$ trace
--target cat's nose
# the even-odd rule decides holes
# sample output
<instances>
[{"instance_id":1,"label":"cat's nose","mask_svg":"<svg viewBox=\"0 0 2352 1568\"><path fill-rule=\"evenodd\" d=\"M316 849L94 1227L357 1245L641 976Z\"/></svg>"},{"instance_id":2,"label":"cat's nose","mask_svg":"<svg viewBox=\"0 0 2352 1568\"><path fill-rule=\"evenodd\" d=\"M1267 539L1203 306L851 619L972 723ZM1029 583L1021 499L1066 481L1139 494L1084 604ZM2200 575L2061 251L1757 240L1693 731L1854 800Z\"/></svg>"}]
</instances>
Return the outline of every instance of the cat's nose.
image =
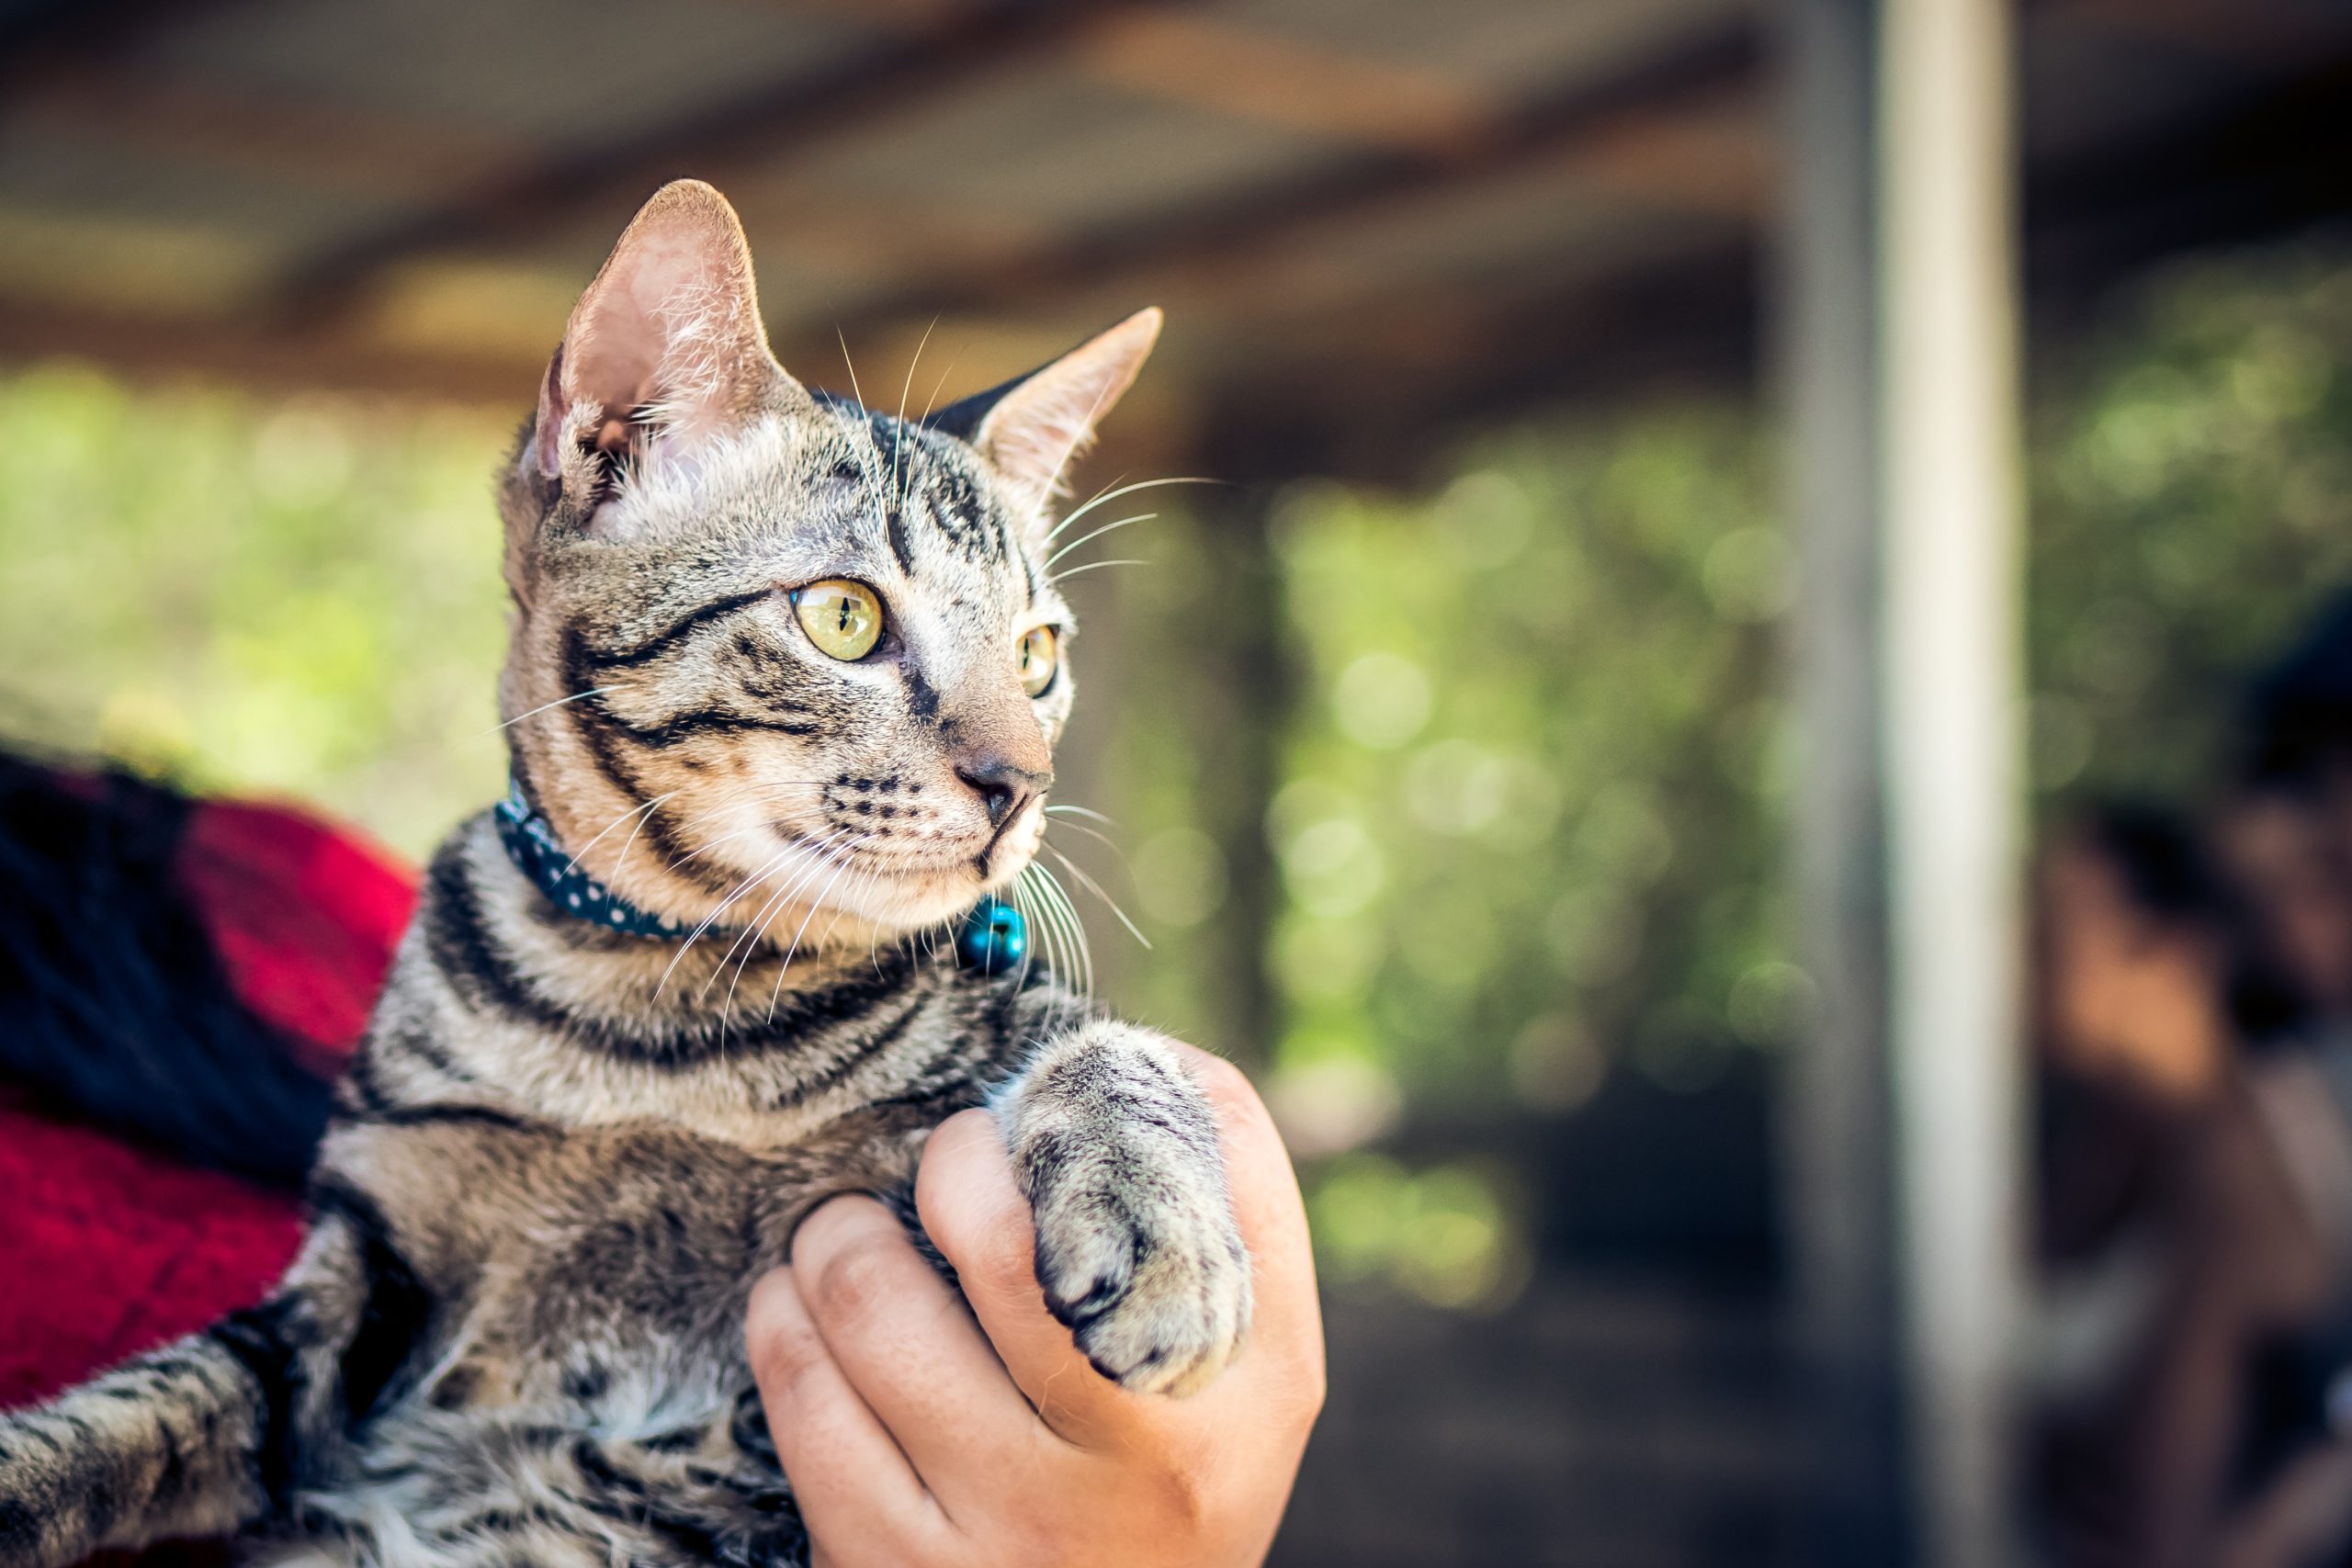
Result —
<instances>
[{"instance_id":1,"label":"cat's nose","mask_svg":"<svg viewBox=\"0 0 2352 1568\"><path fill-rule=\"evenodd\" d=\"M957 775L979 795L992 826L1001 828L1032 799L1047 792L1053 784L1053 773L1024 769L1003 756L988 756L956 765Z\"/></svg>"}]
</instances>

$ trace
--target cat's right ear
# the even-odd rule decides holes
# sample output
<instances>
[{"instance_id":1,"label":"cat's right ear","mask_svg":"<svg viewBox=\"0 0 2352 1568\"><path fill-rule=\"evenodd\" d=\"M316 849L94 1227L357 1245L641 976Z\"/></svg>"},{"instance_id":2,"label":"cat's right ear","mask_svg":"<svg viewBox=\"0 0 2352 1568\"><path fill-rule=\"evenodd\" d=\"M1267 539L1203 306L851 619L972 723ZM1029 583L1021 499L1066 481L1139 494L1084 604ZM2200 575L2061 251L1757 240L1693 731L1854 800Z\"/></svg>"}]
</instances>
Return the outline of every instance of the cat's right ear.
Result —
<instances>
[{"instance_id":1,"label":"cat's right ear","mask_svg":"<svg viewBox=\"0 0 2352 1568\"><path fill-rule=\"evenodd\" d=\"M574 309L543 383L533 432L520 457L531 478L565 488L606 492L629 470L690 459L698 447L744 423L792 382L772 355L759 313L750 249L734 209L716 189L699 181L681 180L662 187L638 213Z\"/></svg>"}]
</instances>

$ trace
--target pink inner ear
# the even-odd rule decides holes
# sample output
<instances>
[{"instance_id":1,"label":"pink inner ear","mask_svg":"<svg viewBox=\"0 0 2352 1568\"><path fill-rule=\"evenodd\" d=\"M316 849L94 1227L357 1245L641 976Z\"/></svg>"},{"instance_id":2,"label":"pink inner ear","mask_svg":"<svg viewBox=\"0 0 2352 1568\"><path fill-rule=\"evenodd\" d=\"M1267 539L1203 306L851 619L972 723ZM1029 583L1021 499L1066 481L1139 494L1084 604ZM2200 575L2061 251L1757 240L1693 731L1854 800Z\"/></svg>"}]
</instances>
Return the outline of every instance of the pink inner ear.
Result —
<instances>
[{"instance_id":1,"label":"pink inner ear","mask_svg":"<svg viewBox=\"0 0 2352 1568\"><path fill-rule=\"evenodd\" d=\"M654 436L648 460L661 462L662 451L683 447L752 413L765 391L786 378L770 355L760 321L748 249L730 207L709 186L684 180L663 188L639 212L576 308L542 399L539 461L549 472L560 471L561 430L583 402L602 412L592 429L574 433L602 452L626 452ZM659 432L645 424L649 405L656 412Z\"/></svg>"},{"instance_id":2,"label":"pink inner ear","mask_svg":"<svg viewBox=\"0 0 2352 1568\"><path fill-rule=\"evenodd\" d=\"M580 324L567 390L569 401L592 400L609 412L625 416L652 396L667 346L660 315L661 295L647 288L648 279L642 276L616 281L620 286L604 290Z\"/></svg>"}]
</instances>

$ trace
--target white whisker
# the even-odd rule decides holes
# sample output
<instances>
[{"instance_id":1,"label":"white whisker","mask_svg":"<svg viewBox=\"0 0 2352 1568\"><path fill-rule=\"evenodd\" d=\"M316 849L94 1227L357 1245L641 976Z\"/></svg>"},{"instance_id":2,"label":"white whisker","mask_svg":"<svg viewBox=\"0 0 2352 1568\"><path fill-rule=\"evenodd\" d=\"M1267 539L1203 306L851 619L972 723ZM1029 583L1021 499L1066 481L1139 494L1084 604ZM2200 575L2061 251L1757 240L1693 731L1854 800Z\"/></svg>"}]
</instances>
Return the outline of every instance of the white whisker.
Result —
<instances>
[{"instance_id":1,"label":"white whisker","mask_svg":"<svg viewBox=\"0 0 2352 1568\"><path fill-rule=\"evenodd\" d=\"M1104 845L1119 857L1123 864L1126 864L1126 855L1122 846L1106 833L1080 822L1069 821L1058 825L1084 834Z\"/></svg>"},{"instance_id":2,"label":"white whisker","mask_svg":"<svg viewBox=\"0 0 2352 1568\"><path fill-rule=\"evenodd\" d=\"M788 846L774 856L757 871L744 879L695 926L671 962L655 989L654 998L658 999L687 953L704 933L746 892L767 875L770 871L792 852L792 847Z\"/></svg>"},{"instance_id":3,"label":"white whisker","mask_svg":"<svg viewBox=\"0 0 2352 1568\"><path fill-rule=\"evenodd\" d=\"M567 875L579 865L581 858L608 833L624 822L646 813L680 792L674 790L648 800L616 818L595 835L580 847L566 864L564 871Z\"/></svg>"},{"instance_id":4,"label":"white whisker","mask_svg":"<svg viewBox=\"0 0 2352 1568\"><path fill-rule=\"evenodd\" d=\"M617 878L625 870L627 860L639 834L648 821L651 819L650 810L639 818L616 861L613 874ZM669 797L665 795L655 798L651 805L657 806Z\"/></svg>"},{"instance_id":5,"label":"white whisker","mask_svg":"<svg viewBox=\"0 0 2352 1568\"><path fill-rule=\"evenodd\" d=\"M1159 479L1139 481L1102 492L1071 512L1047 535L1046 540L1048 544L1096 507L1135 491L1154 487L1182 484L1216 484L1222 481L1204 477L1193 476Z\"/></svg>"},{"instance_id":6,"label":"white whisker","mask_svg":"<svg viewBox=\"0 0 2352 1568\"><path fill-rule=\"evenodd\" d=\"M813 879L814 871L808 871L790 884L777 889L763 906L739 941L743 949L742 958L738 962L722 1013L722 1019L731 1021L735 992L749 964L766 936L772 915L808 881ZM705 993L735 949L731 944L728 953L722 956L710 980L706 983ZM841 836L837 831L820 841L820 847L830 844Z\"/></svg>"},{"instance_id":7,"label":"white whisker","mask_svg":"<svg viewBox=\"0 0 2352 1568\"><path fill-rule=\"evenodd\" d=\"M705 995L729 959L735 957L738 948L743 951L743 962L748 963L769 912L797 886L796 883L775 888L748 923L742 927L728 949L720 957L704 988Z\"/></svg>"},{"instance_id":8,"label":"white whisker","mask_svg":"<svg viewBox=\"0 0 2352 1568\"><path fill-rule=\"evenodd\" d=\"M607 694L615 689L600 687L572 694L567 696L542 705L476 733L474 739L505 729L528 718L571 703Z\"/></svg>"},{"instance_id":9,"label":"white whisker","mask_svg":"<svg viewBox=\"0 0 2352 1568\"><path fill-rule=\"evenodd\" d=\"M1058 850L1046 845L1048 852L1085 887L1095 895L1146 950L1150 951L1153 945L1119 906L1101 886L1099 882Z\"/></svg>"},{"instance_id":10,"label":"white whisker","mask_svg":"<svg viewBox=\"0 0 2352 1568\"><path fill-rule=\"evenodd\" d=\"M1024 979L1028 967L1041 957L1050 971L1057 967L1054 950L1054 933L1044 919L1035 898L1032 874L1035 867L1033 863L1022 870L1009 889L1013 906L1022 918L1024 930L1031 935L1022 962Z\"/></svg>"},{"instance_id":11,"label":"white whisker","mask_svg":"<svg viewBox=\"0 0 2352 1568\"><path fill-rule=\"evenodd\" d=\"M896 420L902 426L912 381L922 351L938 322L939 317L935 314L926 328L908 366ZM894 467L893 484L899 504L903 506L906 495L905 485L910 478L910 465L903 465L899 461L903 453L903 446L894 432L893 463Z\"/></svg>"},{"instance_id":12,"label":"white whisker","mask_svg":"<svg viewBox=\"0 0 2352 1568\"><path fill-rule=\"evenodd\" d=\"M1048 570L1060 559L1092 540L1109 533L1131 525L1158 518L1158 512L1128 516L1105 525L1084 535L1050 554L1044 564Z\"/></svg>"},{"instance_id":13,"label":"white whisker","mask_svg":"<svg viewBox=\"0 0 2352 1568\"><path fill-rule=\"evenodd\" d=\"M768 1019L772 1022L780 998L782 987L801 940L817 911L824 903L843 873L849 869L849 862L843 861L825 886L809 903L808 911L795 935L780 966L775 988L772 992Z\"/></svg>"},{"instance_id":14,"label":"white whisker","mask_svg":"<svg viewBox=\"0 0 2352 1568\"><path fill-rule=\"evenodd\" d=\"M1057 584L1075 576L1092 570L1114 567L1154 564L1148 560L1133 558L1121 558L1095 561L1072 568L1049 577L1047 581Z\"/></svg>"},{"instance_id":15,"label":"white whisker","mask_svg":"<svg viewBox=\"0 0 2352 1568\"><path fill-rule=\"evenodd\" d=\"M844 359L844 364L852 382L854 396L861 407L865 406L865 401L846 342L845 335L837 324L837 339L841 345Z\"/></svg>"},{"instance_id":16,"label":"white whisker","mask_svg":"<svg viewBox=\"0 0 2352 1568\"><path fill-rule=\"evenodd\" d=\"M707 840L680 858L679 863L697 858L720 845L741 838L763 832L776 831L776 824L767 821L760 821Z\"/></svg>"},{"instance_id":17,"label":"white whisker","mask_svg":"<svg viewBox=\"0 0 2352 1568\"><path fill-rule=\"evenodd\" d=\"M1075 953L1074 964L1077 972L1076 988L1080 995L1091 998L1094 993L1094 975L1090 941L1070 898L1048 870L1046 874L1050 905L1057 911L1057 918L1068 932L1069 944Z\"/></svg>"},{"instance_id":18,"label":"white whisker","mask_svg":"<svg viewBox=\"0 0 2352 1568\"><path fill-rule=\"evenodd\" d=\"M952 357L935 383L916 423L920 424L928 420L936 406L938 396L959 362L958 357Z\"/></svg>"},{"instance_id":19,"label":"white whisker","mask_svg":"<svg viewBox=\"0 0 2352 1568\"><path fill-rule=\"evenodd\" d=\"M1090 947L1083 927L1067 893L1049 869L1033 861L1032 866L1039 874L1037 887L1041 901L1054 924L1061 929L1076 953L1073 987L1080 996L1092 996L1092 970Z\"/></svg>"}]
</instances>

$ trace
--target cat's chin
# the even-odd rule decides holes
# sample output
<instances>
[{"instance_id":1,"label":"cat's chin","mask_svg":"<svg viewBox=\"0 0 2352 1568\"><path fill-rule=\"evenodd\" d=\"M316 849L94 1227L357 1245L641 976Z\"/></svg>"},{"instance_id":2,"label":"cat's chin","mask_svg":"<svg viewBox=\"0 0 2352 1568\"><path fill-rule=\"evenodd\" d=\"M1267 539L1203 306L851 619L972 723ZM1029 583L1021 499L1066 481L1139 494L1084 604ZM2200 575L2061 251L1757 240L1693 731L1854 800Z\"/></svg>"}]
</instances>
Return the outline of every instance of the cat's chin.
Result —
<instances>
[{"instance_id":1,"label":"cat's chin","mask_svg":"<svg viewBox=\"0 0 2352 1568\"><path fill-rule=\"evenodd\" d=\"M996 874L983 879L969 861L950 869L937 867L899 872L877 871L862 879L854 892L834 891L808 914L800 942L803 948L844 946L861 948L938 930L957 923L985 895L1004 893L1029 862L1006 856ZM787 933L804 921L797 914L788 922L772 922Z\"/></svg>"},{"instance_id":2,"label":"cat's chin","mask_svg":"<svg viewBox=\"0 0 2352 1568\"><path fill-rule=\"evenodd\" d=\"M1002 874L984 879L967 870L961 875L934 874L907 878L901 886L878 885L864 891L859 907L842 912L891 934L904 936L960 920L985 895L1003 893L1018 876L1020 869L1027 863L1025 859L1008 866Z\"/></svg>"}]
</instances>

